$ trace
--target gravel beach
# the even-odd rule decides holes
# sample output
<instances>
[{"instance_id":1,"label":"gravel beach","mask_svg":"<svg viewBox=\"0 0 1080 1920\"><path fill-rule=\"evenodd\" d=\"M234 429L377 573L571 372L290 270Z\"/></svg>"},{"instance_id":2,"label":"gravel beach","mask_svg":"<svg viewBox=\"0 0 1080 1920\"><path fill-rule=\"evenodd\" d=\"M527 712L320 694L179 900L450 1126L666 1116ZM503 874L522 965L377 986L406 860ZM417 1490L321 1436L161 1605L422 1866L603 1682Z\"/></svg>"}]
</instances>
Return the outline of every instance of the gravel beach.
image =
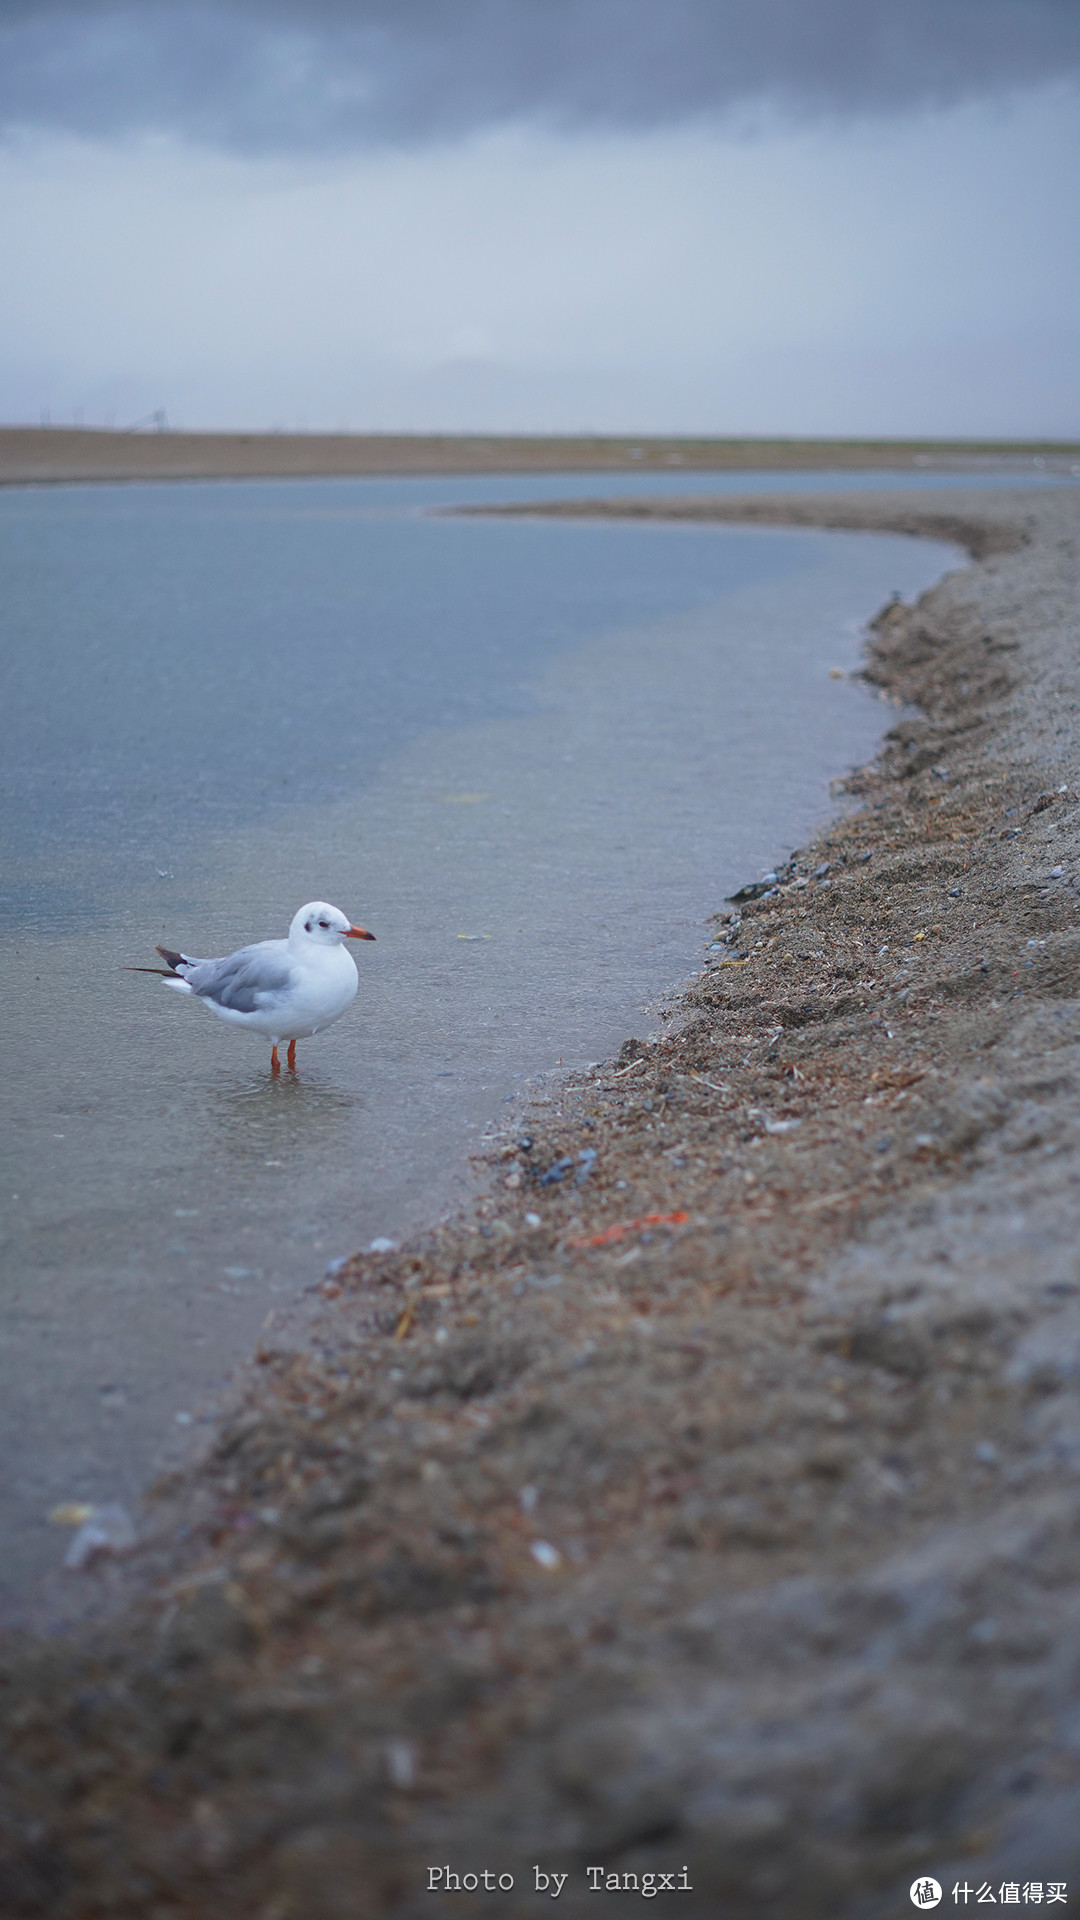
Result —
<instances>
[{"instance_id":1,"label":"gravel beach","mask_svg":"<svg viewBox=\"0 0 1080 1920\"><path fill-rule=\"evenodd\" d=\"M879 760L851 776L833 826L736 902L702 901L718 918L700 973L672 1002L663 1026L539 1101L488 1152L486 1189L472 1210L401 1247L355 1255L291 1328L271 1328L195 1465L154 1488L135 1549L58 1581L39 1634L10 1637L0 1657L0 1907L13 1916L294 1920L535 1913L559 1875L559 1912L629 1912L654 1894L683 1916L866 1917L904 1912L917 1874L972 1887L1066 1883L1072 1911L1080 1884L1080 491L946 492L576 503L526 511L657 516L897 531L960 542L973 564L873 622L865 675L896 708Z\"/></svg>"}]
</instances>

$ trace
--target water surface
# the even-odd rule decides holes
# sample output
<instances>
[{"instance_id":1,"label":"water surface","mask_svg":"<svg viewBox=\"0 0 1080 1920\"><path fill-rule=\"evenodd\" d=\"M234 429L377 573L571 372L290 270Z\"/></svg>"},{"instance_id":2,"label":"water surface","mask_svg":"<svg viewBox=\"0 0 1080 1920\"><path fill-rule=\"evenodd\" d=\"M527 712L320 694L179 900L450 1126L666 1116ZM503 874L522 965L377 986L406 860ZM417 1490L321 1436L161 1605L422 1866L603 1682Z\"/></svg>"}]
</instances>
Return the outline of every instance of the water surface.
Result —
<instances>
[{"instance_id":1,"label":"water surface","mask_svg":"<svg viewBox=\"0 0 1080 1920\"><path fill-rule=\"evenodd\" d=\"M461 1195L479 1133L511 1110L528 1076L598 1058L657 1022L656 1001L700 963L706 917L735 885L780 857L829 811L828 779L871 754L888 710L830 670L857 664L862 624L893 590L909 598L959 558L952 549L893 537L699 526L432 519L421 509L447 500L529 498L596 488L597 475L506 480L288 482L19 491L0 496L6 730L4 912L0 933L8 1149L0 1190L5 1263L0 1322L0 1505L9 1595L56 1558L64 1544L43 1518L59 1500L134 1500L156 1463L251 1345L268 1311L293 1299L337 1254L430 1217ZM265 1045L120 966L151 961L157 940L207 954L284 931L297 904L329 897L378 935L357 954L363 984L355 1007L330 1033L300 1047L300 1076L271 1082Z\"/></svg>"}]
</instances>

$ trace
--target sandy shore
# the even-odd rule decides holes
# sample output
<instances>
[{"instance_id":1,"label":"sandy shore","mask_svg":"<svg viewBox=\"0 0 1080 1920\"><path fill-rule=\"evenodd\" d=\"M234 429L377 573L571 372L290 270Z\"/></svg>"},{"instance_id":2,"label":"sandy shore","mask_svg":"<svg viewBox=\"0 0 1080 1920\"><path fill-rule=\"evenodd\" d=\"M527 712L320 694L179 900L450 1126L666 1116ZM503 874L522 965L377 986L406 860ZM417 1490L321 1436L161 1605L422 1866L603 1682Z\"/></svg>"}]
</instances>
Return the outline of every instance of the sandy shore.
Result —
<instances>
[{"instance_id":1,"label":"sandy shore","mask_svg":"<svg viewBox=\"0 0 1080 1920\"><path fill-rule=\"evenodd\" d=\"M680 1914L810 1919L899 1913L917 1872L976 1886L1080 1881L1080 700L1080 493L961 495L657 502L632 511L909 531L965 541L977 562L876 620L866 672L899 706L880 760L848 783L855 805L763 889L718 908L717 937L663 1032L574 1081L491 1152L490 1187L473 1212L394 1252L358 1256L330 1282L302 1340L268 1337L198 1467L155 1491L138 1555L68 1580L97 1616L52 1642L12 1641L2 1662L7 1743L0 1879L12 1915L329 1920L364 1914L535 1913L534 1869L567 1874L559 1912L595 1912L594 1891L665 1873ZM444 1896L428 1891L430 1867L514 1876L514 1887Z\"/></svg>"},{"instance_id":2,"label":"sandy shore","mask_svg":"<svg viewBox=\"0 0 1080 1920\"><path fill-rule=\"evenodd\" d=\"M840 440L627 436L360 434L130 432L67 428L0 427L0 485L46 484L191 479L322 477L677 469L738 470L1029 468L1066 471L1080 459L1080 445L1065 442Z\"/></svg>"}]
</instances>

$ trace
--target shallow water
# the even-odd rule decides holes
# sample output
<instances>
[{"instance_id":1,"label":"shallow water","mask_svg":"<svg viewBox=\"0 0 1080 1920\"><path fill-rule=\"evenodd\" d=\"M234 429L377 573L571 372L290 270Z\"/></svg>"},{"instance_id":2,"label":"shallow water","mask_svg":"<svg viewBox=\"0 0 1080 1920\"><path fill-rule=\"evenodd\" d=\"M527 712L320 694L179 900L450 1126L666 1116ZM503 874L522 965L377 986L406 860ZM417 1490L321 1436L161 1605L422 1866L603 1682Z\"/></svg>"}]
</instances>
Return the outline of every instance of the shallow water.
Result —
<instances>
[{"instance_id":1,"label":"shallow water","mask_svg":"<svg viewBox=\"0 0 1080 1920\"><path fill-rule=\"evenodd\" d=\"M888 712L860 686L828 675L858 663L860 626L894 589L909 598L958 561L954 549L896 538L780 530L425 518L422 507L453 499L551 497L569 483L528 480L267 483L19 492L0 497L8 719L6 905L0 940L9 1151L0 1189L5 1254L0 1349L1 1510L8 1595L58 1558L65 1542L43 1519L57 1501L133 1499L254 1339L268 1310L293 1300L337 1254L430 1217L462 1195L480 1132L512 1111L528 1077L609 1054L628 1033L656 1026L658 998L700 964L706 917L738 883L780 857L830 811L827 780L871 753ZM331 898L378 935L357 953L362 992L333 1031L299 1047L300 1075L270 1081L266 1046L120 965L153 962L156 940L211 954L285 929L296 905L315 895Z\"/></svg>"}]
</instances>

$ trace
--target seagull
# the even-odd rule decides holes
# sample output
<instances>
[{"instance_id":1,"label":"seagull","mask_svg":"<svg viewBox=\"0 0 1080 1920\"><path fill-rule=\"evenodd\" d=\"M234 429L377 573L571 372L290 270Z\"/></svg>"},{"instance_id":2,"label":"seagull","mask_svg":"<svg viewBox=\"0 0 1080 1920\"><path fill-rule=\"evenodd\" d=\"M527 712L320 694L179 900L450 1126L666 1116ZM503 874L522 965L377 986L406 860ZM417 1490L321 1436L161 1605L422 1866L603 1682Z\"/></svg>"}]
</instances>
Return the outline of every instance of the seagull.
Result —
<instances>
[{"instance_id":1,"label":"seagull","mask_svg":"<svg viewBox=\"0 0 1080 1920\"><path fill-rule=\"evenodd\" d=\"M199 998L224 1020L262 1034L272 1041L271 1073L280 1073L278 1046L288 1041L287 1065L295 1071L296 1042L327 1027L344 1013L358 992L358 968L342 942L350 939L373 940L376 936L354 924L339 909L321 900L302 906L293 917L287 938L254 943L222 958L200 959L160 946L156 948L167 967L126 969L159 975L172 990Z\"/></svg>"}]
</instances>

